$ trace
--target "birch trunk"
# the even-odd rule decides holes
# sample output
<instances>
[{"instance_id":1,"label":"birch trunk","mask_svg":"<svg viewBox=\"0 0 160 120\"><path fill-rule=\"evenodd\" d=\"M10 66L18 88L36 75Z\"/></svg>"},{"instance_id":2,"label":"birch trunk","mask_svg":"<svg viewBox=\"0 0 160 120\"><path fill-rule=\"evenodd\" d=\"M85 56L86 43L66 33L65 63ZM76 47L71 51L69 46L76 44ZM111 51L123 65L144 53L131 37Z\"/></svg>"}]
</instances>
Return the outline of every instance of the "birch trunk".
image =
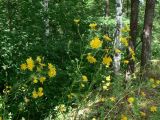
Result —
<instances>
[{"instance_id":1,"label":"birch trunk","mask_svg":"<svg viewBox=\"0 0 160 120\"><path fill-rule=\"evenodd\" d=\"M122 27L122 0L116 0L116 20L117 26L115 34L114 48L117 49L121 49L121 43L119 37L120 35L121 37L121 31L120 31ZM118 74L120 69L120 65L121 55L120 53L115 53L114 58L114 65L113 63L114 67L115 74Z\"/></svg>"}]
</instances>

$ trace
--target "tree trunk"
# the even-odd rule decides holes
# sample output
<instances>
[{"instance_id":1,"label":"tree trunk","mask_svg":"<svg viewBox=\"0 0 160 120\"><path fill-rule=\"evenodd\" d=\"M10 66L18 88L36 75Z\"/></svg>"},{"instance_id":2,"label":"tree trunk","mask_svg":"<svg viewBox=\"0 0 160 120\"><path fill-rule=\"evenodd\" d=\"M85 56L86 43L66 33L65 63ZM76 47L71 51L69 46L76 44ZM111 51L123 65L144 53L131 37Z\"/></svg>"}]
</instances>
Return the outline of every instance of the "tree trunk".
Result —
<instances>
[{"instance_id":1,"label":"tree trunk","mask_svg":"<svg viewBox=\"0 0 160 120\"><path fill-rule=\"evenodd\" d=\"M135 51L136 42L138 31L137 33L138 29L138 20L139 6L139 0L131 0L131 10L130 25L130 33L131 39L129 41L129 48L130 46L135 53ZM133 60L130 60L128 67L128 71L131 73L134 73L134 68L135 64Z\"/></svg>"},{"instance_id":2,"label":"tree trunk","mask_svg":"<svg viewBox=\"0 0 160 120\"><path fill-rule=\"evenodd\" d=\"M106 14L105 14L107 18L110 14L109 3L109 0L106 0Z\"/></svg>"},{"instance_id":3,"label":"tree trunk","mask_svg":"<svg viewBox=\"0 0 160 120\"><path fill-rule=\"evenodd\" d=\"M121 36L121 31L120 31L122 27L122 0L116 0L116 16L117 28L115 34L114 48L117 49L115 48L120 49L121 49L121 43L119 39L119 36ZM114 58L114 68L115 74L118 74L120 69L120 65L121 55L120 53L115 53Z\"/></svg>"},{"instance_id":4,"label":"tree trunk","mask_svg":"<svg viewBox=\"0 0 160 120\"><path fill-rule=\"evenodd\" d=\"M145 13L144 22L144 26L142 36L142 45L141 60L141 67L143 71L144 69L148 63L151 58L151 45L152 29L154 15L155 5L156 0L146 0L146 6Z\"/></svg>"}]
</instances>

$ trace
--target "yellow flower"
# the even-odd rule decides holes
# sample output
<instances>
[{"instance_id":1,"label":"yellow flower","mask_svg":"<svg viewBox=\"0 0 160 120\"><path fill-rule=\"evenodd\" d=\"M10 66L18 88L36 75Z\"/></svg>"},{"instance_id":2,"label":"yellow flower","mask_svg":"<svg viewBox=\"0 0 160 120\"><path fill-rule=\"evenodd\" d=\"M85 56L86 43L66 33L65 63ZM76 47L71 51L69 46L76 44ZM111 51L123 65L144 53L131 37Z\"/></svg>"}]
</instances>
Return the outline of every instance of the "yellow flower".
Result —
<instances>
[{"instance_id":1,"label":"yellow flower","mask_svg":"<svg viewBox=\"0 0 160 120\"><path fill-rule=\"evenodd\" d=\"M39 79L42 84L43 84L43 83L46 79L46 77L40 77Z\"/></svg>"},{"instance_id":2,"label":"yellow flower","mask_svg":"<svg viewBox=\"0 0 160 120\"><path fill-rule=\"evenodd\" d=\"M27 64L27 68L31 71L33 71L34 65L35 67L34 62L31 57L26 60Z\"/></svg>"},{"instance_id":3,"label":"yellow flower","mask_svg":"<svg viewBox=\"0 0 160 120\"><path fill-rule=\"evenodd\" d=\"M90 41L90 44L91 48L96 49L100 48L102 45L102 41L97 37L96 37Z\"/></svg>"},{"instance_id":4,"label":"yellow flower","mask_svg":"<svg viewBox=\"0 0 160 120\"><path fill-rule=\"evenodd\" d=\"M37 56L36 61L40 63L41 63L42 60L40 56Z\"/></svg>"},{"instance_id":5,"label":"yellow flower","mask_svg":"<svg viewBox=\"0 0 160 120\"><path fill-rule=\"evenodd\" d=\"M132 97L130 97L126 100L131 104L133 103L135 99Z\"/></svg>"},{"instance_id":6,"label":"yellow flower","mask_svg":"<svg viewBox=\"0 0 160 120\"><path fill-rule=\"evenodd\" d=\"M38 93L37 93L39 97L41 97L45 94L42 92L38 91Z\"/></svg>"},{"instance_id":7,"label":"yellow flower","mask_svg":"<svg viewBox=\"0 0 160 120\"><path fill-rule=\"evenodd\" d=\"M48 75L50 77L55 77L56 75L56 68L50 63L48 63L48 70L49 68Z\"/></svg>"},{"instance_id":8,"label":"yellow flower","mask_svg":"<svg viewBox=\"0 0 160 120\"><path fill-rule=\"evenodd\" d=\"M157 87L156 84L152 84L152 88L156 88Z\"/></svg>"},{"instance_id":9,"label":"yellow flower","mask_svg":"<svg viewBox=\"0 0 160 120\"><path fill-rule=\"evenodd\" d=\"M150 109L151 112L156 112L157 110L157 106L151 106Z\"/></svg>"},{"instance_id":10,"label":"yellow flower","mask_svg":"<svg viewBox=\"0 0 160 120\"><path fill-rule=\"evenodd\" d=\"M108 86L106 85L104 85L102 86L103 90L108 90Z\"/></svg>"},{"instance_id":11,"label":"yellow flower","mask_svg":"<svg viewBox=\"0 0 160 120\"><path fill-rule=\"evenodd\" d=\"M32 93L32 97L35 98L39 97L38 96L38 94L35 89Z\"/></svg>"},{"instance_id":12,"label":"yellow flower","mask_svg":"<svg viewBox=\"0 0 160 120\"><path fill-rule=\"evenodd\" d=\"M135 54L134 50L130 47L129 46L129 50L131 57L132 60L135 61Z\"/></svg>"},{"instance_id":13,"label":"yellow flower","mask_svg":"<svg viewBox=\"0 0 160 120\"><path fill-rule=\"evenodd\" d=\"M106 84L107 87L111 85L110 84L112 83L108 82Z\"/></svg>"},{"instance_id":14,"label":"yellow flower","mask_svg":"<svg viewBox=\"0 0 160 120\"><path fill-rule=\"evenodd\" d=\"M103 59L102 63L108 66L110 66L111 62L112 62L112 58L110 57L105 56L104 58L103 56Z\"/></svg>"},{"instance_id":15,"label":"yellow flower","mask_svg":"<svg viewBox=\"0 0 160 120\"><path fill-rule=\"evenodd\" d=\"M22 70L26 70L27 68L27 67L26 63L24 63L20 65L20 69Z\"/></svg>"},{"instance_id":16,"label":"yellow flower","mask_svg":"<svg viewBox=\"0 0 160 120\"><path fill-rule=\"evenodd\" d=\"M107 41L112 41L112 40L108 35L104 35L103 38Z\"/></svg>"},{"instance_id":17,"label":"yellow flower","mask_svg":"<svg viewBox=\"0 0 160 120\"><path fill-rule=\"evenodd\" d=\"M37 93L39 97L43 96L44 95L43 90L43 88L41 87L38 88L38 93Z\"/></svg>"},{"instance_id":18,"label":"yellow flower","mask_svg":"<svg viewBox=\"0 0 160 120\"><path fill-rule=\"evenodd\" d=\"M96 58L95 58L90 54L88 54L87 58L85 59L87 59L89 63L93 64L96 63Z\"/></svg>"},{"instance_id":19,"label":"yellow flower","mask_svg":"<svg viewBox=\"0 0 160 120\"><path fill-rule=\"evenodd\" d=\"M111 79L110 75L106 77L106 81L110 81Z\"/></svg>"},{"instance_id":20,"label":"yellow flower","mask_svg":"<svg viewBox=\"0 0 160 120\"><path fill-rule=\"evenodd\" d=\"M135 55L135 54L134 50L130 47L129 46L129 51L131 55Z\"/></svg>"},{"instance_id":21,"label":"yellow flower","mask_svg":"<svg viewBox=\"0 0 160 120\"><path fill-rule=\"evenodd\" d=\"M52 68L54 69L50 69L48 72L48 75L51 79L51 77L55 77L56 75L56 68Z\"/></svg>"},{"instance_id":22,"label":"yellow flower","mask_svg":"<svg viewBox=\"0 0 160 120\"><path fill-rule=\"evenodd\" d=\"M117 101L116 100L116 99L113 95L111 98L110 96L110 100L113 102Z\"/></svg>"},{"instance_id":23,"label":"yellow flower","mask_svg":"<svg viewBox=\"0 0 160 120\"><path fill-rule=\"evenodd\" d=\"M48 63L48 69L51 69L55 67L50 63Z\"/></svg>"},{"instance_id":24,"label":"yellow flower","mask_svg":"<svg viewBox=\"0 0 160 120\"><path fill-rule=\"evenodd\" d=\"M128 64L130 62L127 60L122 61L125 63L123 64Z\"/></svg>"},{"instance_id":25,"label":"yellow flower","mask_svg":"<svg viewBox=\"0 0 160 120\"><path fill-rule=\"evenodd\" d=\"M88 80L87 76L83 75L82 77L82 81L85 82L89 81Z\"/></svg>"},{"instance_id":26,"label":"yellow flower","mask_svg":"<svg viewBox=\"0 0 160 120\"><path fill-rule=\"evenodd\" d=\"M154 83L154 78L151 78L149 79L151 83Z\"/></svg>"},{"instance_id":27,"label":"yellow flower","mask_svg":"<svg viewBox=\"0 0 160 120\"><path fill-rule=\"evenodd\" d=\"M77 25L78 23L79 25L80 19L74 19L74 21Z\"/></svg>"},{"instance_id":28,"label":"yellow flower","mask_svg":"<svg viewBox=\"0 0 160 120\"><path fill-rule=\"evenodd\" d=\"M38 89L39 92L42 92L43 90L42 86L41 88L40 86Z\"/></svg>"},{"instance_id":29,"label":"yellow flower","mask_svg":"<svg viewBox=\"0 0 160 120\"><path fill-rule=\"evenodd\" d=\"M60 104L59 107L59 112L65 112L66 110L66 108L64 104Z\"/></svg>"},{"instance_id":30,"label":"yellow flower","mask_svg":"<svg viewBox=\"0 0 160 120\"><path fill-rule=\"evenodd\" d=\"M146 113L141 111L140 114L143 118L144 117L146 116Z\"/></svg>"},{"instance_id":31,"label":"yellow flower","mask_svg":"<svg viewBox=\"0 0 160 120\"><path fill-rule=\"evenodd\" d=\"M132 55L131 59L134 61L135 61L135 55Z\"/></svg>"},{"instance_id":32,"label":"yellow flower","mask_svg":"<svg viewBox=\"0 0 160 120\"><path fill-rule=\"evenodd\" d=\"M141 94L144 98L146 96L145 92L142 91Z\"/></svg>"},{"instance_id":33,"label":"yellow flower","mask_svg":"<svg viewBox=\"0 0 160 120\"><path fill-rule=\"evenodd\" d=\"M121 32L129 32L130 30L129 26L127 25L125 25L125 27L121 29Z\"/></svg>"},{"instance_id":34,"label":"yellow flower","mask_svg":"<svg viewBox=\"0 0 160 120\"><path fill-rule=\"evenodd\" d=\"M127 47L128 46L128 42L127 38L123 37L120 37L120 40L123 45Z\"/></svg>"},{"instance_id":35,"label":"yellow flower","mask_svg":"<svg viewBox=\"0 0 160 120\"><path fill-rule=\"evenodd\" d=\"M33 79L33 83L38 83L37 77L34 76Z\"/></svg>"},{"instance_id":36,"label":"yellow flower","mask_svg":"<svg viewBox=\"0 0 160 120\"><path fill-rule=\"evenodd\" d=\"M127 116L123 115L121 116L121 120L128 120Z\"/></svg>"},{"instance_id":37,"label":"yellow flower","mask_svg":"<svg viewBox=\"0 0 160 120\"><path fill-rule=\"evenodd\" d=\"M115 53L121 53L121 50L120 50L116 48L115 51Z\"/></svg>"},{"instance_id":38,"label":"yellow flower","mask_svg":"<svg viewBox=\"0 0 160 120\"><path fill-rule=\"evenodd\" d=\"M92 30L96 30L96 28L97 24L95 23L90 24L89 26Z\"/></svg>"},{"instance_id":39,"label":"yellow flower","mask_svg":"<svg viewBox=\"0 0 160 120\"><path fill-rule=\"evenodd\" d=\"M26 97L24 97L25 104L26 102L27 104L30 100Z\"/></svg>"}]
</instances>

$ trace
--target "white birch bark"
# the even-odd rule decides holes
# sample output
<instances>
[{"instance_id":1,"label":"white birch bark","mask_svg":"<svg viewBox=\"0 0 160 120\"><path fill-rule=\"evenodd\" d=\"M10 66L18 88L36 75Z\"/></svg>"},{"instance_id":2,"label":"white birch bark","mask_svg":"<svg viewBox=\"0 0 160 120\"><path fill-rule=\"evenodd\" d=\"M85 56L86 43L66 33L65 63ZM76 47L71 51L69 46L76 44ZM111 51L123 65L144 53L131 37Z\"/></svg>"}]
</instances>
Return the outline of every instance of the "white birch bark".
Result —
<instances>
[{"instance_id":1,"label":"white birch bark","mask_svg":"<svg viewBox=\"0 0 160 120\"><path fill-rule=\"evenodd\" d=\"M121 31L120 31L122 27L122 0L116 0L116 21L117 25L116 28L117 26L115 34L114 48L117 49L121 49L121 43L119 37L120 35L121 37ZM113 66L114 64L114 70L115 74L118 74L120 69L120 63L121 57L121 53L115 53L114 57L114 61Z\"/></svg>"}]
</instances>

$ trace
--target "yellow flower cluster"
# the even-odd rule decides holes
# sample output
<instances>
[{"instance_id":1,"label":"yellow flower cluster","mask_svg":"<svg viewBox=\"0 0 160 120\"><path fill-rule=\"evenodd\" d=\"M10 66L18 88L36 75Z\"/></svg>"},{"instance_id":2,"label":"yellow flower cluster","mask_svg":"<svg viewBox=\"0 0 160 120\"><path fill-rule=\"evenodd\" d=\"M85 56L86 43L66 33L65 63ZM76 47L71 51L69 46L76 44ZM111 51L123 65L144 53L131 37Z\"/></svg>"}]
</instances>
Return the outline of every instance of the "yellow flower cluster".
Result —
<instances>
[{"instance_id":1,"label":"yellow flower cluster","mask_svg":"<svg viewBox=\"0 0 160 120\"><path fill-rule=\"evenodd\" d=\"M39 78L39 82L43 84L44 82L45 80L46 82L46 77L42 76L40 77ZM35 75L33 78L33 83L36 83L34 84L38 83L38 79Z\"/></svg>"},{"instance_id":2,"label":"yellow flower cluster","mask_svg":"<svg viewBox=\"0 0 160 120\"><path fill-rule=\"evenodd\" d=\"M126 100L131 104L136 100L132 97L130 97Z\"/></svg>"},{"instance_id":3,"label":"yellow flower cluster","mask_svg":"<svg viewBox=\"0 0 160 120\"><path fill-rule=\"evenodd\" d=\"M34 65L35 67L33 59L31 57L26 60L28 70L33 71Z\"/></svg>"},{"instance_id":4,"label":"yellow flower cluster","mask_svg":"<svg viewBox=\"0 0 160 120\"><path fill-rule=\"evenodd\" d=\"M96 59L97 58L93 58L95 57L90 54L88 54L86 58L87 59L89 63L93 64L97 62Z\"/></svg>"},{"instance_id":5,"label":"yellow flower cluster","mask_svg":"<svg viewBox=\"0 0 160 120\"><path fill-rule=\"evenodd\" d=\"M147 116L146 115L146 113L141 111L140 110L140 115L143 117Z\"/></svg>"},{"instance_id":6,"label":"yellow flower cluster","mask_svg":"<svg viewBox=\"0 0 160 120\"><path fill-rule=\"evenodd\" d=\"M109 98L111 102L115 102L116 101L116 97L113 96Z\"/></svg>"},{"instance_id":7,"label":"yellow flower cluster","mask_svg":"<svg viewBox=\"0 0 160 120\"><path fill-rule=\"evenodd\" d=\"M35 67L34 62L30 56L26 61L26 63L21 64L20 67L21 70L26 70L27 69L31 71L33 71L34 65Z\"/></svg>"},{"instance_id":8,"label":"yellow flower cluster","mask_svg":"<svg viewBox=\"0 0 160 120\"><path fill-rule=\"evenodd\" d=\"M42 97L44 95L43 90L43 88L41 87L39 87L37 92L34 88L34 91L32 93L32 97L35 98Z\"/></svg>"},{"instance_id":9,"label":"yellow flower cluster","mask_svg":"<svg viewBox=\"0 0 160 120\"><path fill-rule=\"evenodd\" d=\"M121 120L128 120L127 116L123 115L121 116Z\"/></svg>"},{"instance_id":10,"label":"yellow flower cluster","mask_svg":"<svg viewBox=\"0 0 160 120\"><path fill-rule=\"evenodd\" d=\"M126 37L120 37L120 41L124 46L128 47L128 41Z\"/></svg>"},{"instance_id":11,"label":"yellow flower cluster","mask_svg":"<svg viewBox=\"0 0 160 120\"><path fill-rule=\"evenodd\" d=\"M112 58L109 56L105 56L104 58L103 56L103 60L102 63L108 67L109 67L112 62Z\"/></svg>"},{"instance_id":12,"label":"yellow flower cluster","mask_svg":"<svg viewBox=\"0 0 160 120\"><path fill-rule=\"evenodd\" d=\"M38 79L35 75L33 78L33 83L38 83Z\"/></svg>"},{"instance_id":13,"label":"yellow flower cluster","mask_svg":"<svg viewBox=\"0 0 160 120\"><path fill-rule=\"evenodd\" d=\"M146 93L142 91L141 90L141 95L144 97L146 97Z\"/></svg>"},{"instance_id":14,"label":"yellow flower cluster","mask_svg":"<svg viewBox=\"0 0 160 120\"><path fill-rule=\"evenodd\" d=\"M26 59L26 63L24 63L20 65L20 69L24 71L24 70L28 69L29 71L33 71L34 67L35 67L35 63L32 58L33 57L30 57ZM41 63L42 60L39 55L36 60L38 63L39 61L39 64L41 68L45 66L46 65ZM39 70L40 72L40 67ZM37 68L38 70L38 67Z\"/></svg>"},{"instance_id":15,"label":"yellow flower cluster","mask_svg":"<svg viewBox=\"0 0 160 120\"><path fill-rule=\"evenodd\" d=\"M82 80L81 84L80 84L82 88L85 87L85 84L83 84L88 82L88 79L86 75L82 75Z\"/></svg>"},{"instance_id":16,"label":"yellow flower cluster","mask_svg":"<svg viewBox=\"0 0 160 120\"><path fill-rule=\"evenodd\" d=\"M101 47L102 45L102 41L97 37L93 38L90 42L90 45L92 49L97 49Z\"/></svg>"},{"instance_id":17,"label":"yellow flower cluster","mask_svg":"<svg viewBox=\"0 0 160 120\"><path fill-rule=\"evenodd\" d=\"M117 48L115 49L115 53L121 53L121 50Z\"/></svg>"},{"instance_id":18,"label":"yellow flower cluster","mask_svg":"<svg viewBox=\"0 0 160 120\"><path fill-rule=\"evenodd\" d=\"M121 30L121 32L129 32L130 30L129 26L126 24Z\"/></svg>"},{"instance_id":19,"label":"yellow flower cluster","mask_svg":"<svg viewBox=\"0 0 160 120\"><path fill-rule=\"evenodd\" d=\"M24 63L20 65L20 69L22 70L26 70L27 68L27 67L26 63Z\"/></svg>"},{"instance_id":20,"label":"yellow flower cluster","mask_svg":"<svg viewBox=\"0 0 160 120\"><path fill-rule=\"evenodd\" d=\"M151 106L150 109L151 112L157 112L157 106Z\"/></svg>"},{"instance_id":21,"label":"yellow flower cluster","mask_svg":"<svg viewBox=\"0 0 160 120\"><path fill-rule=\"evenodd\" d=\"M35 61L30 57L25 61L27 62L20 65L20 69L23 70L23 71L28 69L29 71L33 71L36 66L37 68L37 69L33 75L31 75L32 82L35 84L39 82L41 83L41 85L45 82L47 78L46 77L45 75L49 74L48 75L51 79L51 77L55 77L56 75L56 70L55 66L54 66L50 63L48 63L48 70L47 67L44 69L43 68L47 65L43 63L42 64L43 58L39 56L38 55ZM32 95L33 98L37 98L43 96L44 94L42 86L41 88L40 86L36 92L36 89L33 90ZM43 70L43 74L41 74L42 72L42 68ZM45 71L46 69L46 73Z\"/></svg>"},{"instance_id":22,"label":"yellow flower cluster","mask_svg":"<svg viewBox=\"0 0 160 120\"><path fill-rule=\"evenodd\" d=\"M83 75L82 76L82 81L84 82L88 82L88 80L87 76Z\"/></svg>"},{"instance_id":23,"label":"yellow flower cluster","mask_svg":"<svg viewBox=\"0 0 160 120\"><path fill-rule=\"evenodd\" d=\"M56 68L50 63L48 63L48 67L49 71L48 72L48 76L51 78L56 76Z\"/></svg>"},{"instance_id":24,"label":"yellow flower cluster","mask_svg":"<svg viewBox=\"0 0 160 120\"><path fill-rule=\"evenodd\" d=\"M66 111L66 106L63 104L61 104L55 107L56 112L57 111L62 113Z\"/></svg>"},{"instance_id":25,"label":"yellow flower cluster","mask_svg":"<svg viewBox=\"0 0 160 120\"><path fill-rule=\"evenodd\" d=\"M150 81L152 88L155 88L159 86L160 84L160 80L155 80L157 79L150 78Z\"/></svg>"},{"instance_id":26,"label":"yellow flower cluster","mask_svg":"<svg viewBox=\"0 0 160 120\"><path fill-rule=\"evenodd\" d=\"M96 30L97 24L95 23L91 23L89 26L91 30Z\"/></svg>"},{"instance_id":27,"label":"yellow flower cluster","mask_svg":"<svg viewBox=\"0 0 160 120\"><path fill-rule=\"evenodd\" d=\"M135 54L134 50L130 47L129 46L129 50L131 57L131 59L135 61Z\"/></svg>"},{"instance_id":28,"label":"yellow flower cluster","mask_svg":"<svg viewBox=\"0 0 160 120\"><path fill-rule=\"evenodd\" d=\"M130 62L128 60L124 60L123 62L124 64L128 64Z\"/></svg>"},{"instance_id":29,"label":"yellow flower cluster","mask_svg":"<svg viewBox=\"0 0 160 120\"><path fill-rule=\"evenodd\" d=\"M110 90L107 88L111 85L110 81L111 81L110 75L106 77L105 81L102 81L102 86L103 90Z\"/></svg>"},{"instance_id":30,"label":"yellow flower cluster","mask_svg":"<svg viewBox=\"0 0 160 120\"><path fill-rule=\"evenodd\" d=\"M43 76L39 78L39 80L43 85L43 83L46 79L47 78Z\"/></svg>"}]
</instances>

